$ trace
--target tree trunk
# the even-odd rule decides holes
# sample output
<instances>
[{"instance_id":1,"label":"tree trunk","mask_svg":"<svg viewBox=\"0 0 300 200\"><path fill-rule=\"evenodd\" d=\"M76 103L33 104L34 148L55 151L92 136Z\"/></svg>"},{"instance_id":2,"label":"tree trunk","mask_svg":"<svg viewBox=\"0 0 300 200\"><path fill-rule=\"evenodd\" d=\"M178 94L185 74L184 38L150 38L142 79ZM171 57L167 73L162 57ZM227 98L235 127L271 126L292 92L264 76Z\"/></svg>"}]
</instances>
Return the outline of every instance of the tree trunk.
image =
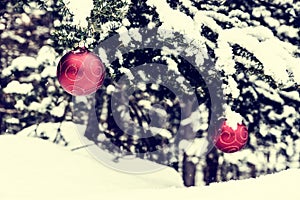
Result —
<instances>
[{"instance_id":1,"label":"tree trunk","mask_svg":"<svg viewBox=\"0 0 300 200\"><path fill-rule=\"evenodd\" d=\"M95 98L90 98L88 102L91 104L91 108L89 110L88 117L87 128L86 128L84 136L88 138L89 140L96 141L97 138L96 138L100 131L99 128L99 123L96 116L95 107Z\"/></svg>"},{"instance_id":2,"label":"tree trunk","mask_svg":"<svg viewBox=\"0 0 300 200\"><path fill-rule=\"evenodd\" d=\"M217 180L218 162L218 155L215 149L214 148L206 157L206 166L204 170L204 180L206 184L207 185L208 185L213 182L216 182Z\"/></svg>"},{"instance_id":3,"label":"tree trunk","mask_svg":"<svg viewBox=\"0 0 300 200\"><path fill-rule=\"evenodd\" d=\"M188 156L184 151L183 160L183 167L182 165L183 175L182 173L184 184L186 187L195 186L196 167L196 164L189 160Z\"/></svg>"}]
</instances>

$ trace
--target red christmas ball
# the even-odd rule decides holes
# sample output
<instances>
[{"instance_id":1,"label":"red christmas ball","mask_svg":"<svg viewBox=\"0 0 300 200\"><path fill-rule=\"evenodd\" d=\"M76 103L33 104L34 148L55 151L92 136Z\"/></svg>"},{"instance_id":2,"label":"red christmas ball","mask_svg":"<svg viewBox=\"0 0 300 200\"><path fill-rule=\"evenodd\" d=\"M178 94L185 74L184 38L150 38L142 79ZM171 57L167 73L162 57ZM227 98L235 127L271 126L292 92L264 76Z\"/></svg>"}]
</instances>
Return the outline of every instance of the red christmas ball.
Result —
<instances>
[{"instance_id":1,"label":"red christmas ball","mask_svg":"<svg viewBox=\"0 0 300 200\"><path fill-rule=\"evenodd\" d=\"M236 152L240 150L244 147L247 142L248 138L248 131L247 127L243 124L237 124L236 130L226 124L225 120L221 125L221 127L217 130L215 135L214 140L215 147L222 151L226 153L232 153Z\"/></svg>"},{"instance_id":2,"label":"red christmas ball","mask_svg":"<svg viewBox=\"0 0 300 200\"><path fill-rule=\"evenodd\" d=\"M76 96L80 96L89 95L95 92L100 88L103 83L105 74L105 69L103 64L99 57L84 47L77 47L77 48L69 52L63 56L59 62L57 69L57 77L60 84L65 91L72 95Z\"/></svg>"}]
</instances>

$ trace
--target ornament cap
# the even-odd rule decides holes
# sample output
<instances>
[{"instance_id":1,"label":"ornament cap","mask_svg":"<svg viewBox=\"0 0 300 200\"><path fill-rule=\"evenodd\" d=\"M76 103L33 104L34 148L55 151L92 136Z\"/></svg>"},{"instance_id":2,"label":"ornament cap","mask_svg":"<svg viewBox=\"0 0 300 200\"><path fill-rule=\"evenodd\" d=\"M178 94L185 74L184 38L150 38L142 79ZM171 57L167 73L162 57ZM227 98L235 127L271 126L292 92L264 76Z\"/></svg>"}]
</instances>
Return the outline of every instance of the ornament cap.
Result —
<instances>
[{"instance_id":1,"label":"ornament cap","mask_svg":"<svg viewBox=\"0 0 300 200\"><path fill-rule=\"evenodd\" d=\"M85 46L81 47L79 46L75 48L72 52L74 54L80 54L89 52L89 51Z\"/></svg>"}]
</instances>

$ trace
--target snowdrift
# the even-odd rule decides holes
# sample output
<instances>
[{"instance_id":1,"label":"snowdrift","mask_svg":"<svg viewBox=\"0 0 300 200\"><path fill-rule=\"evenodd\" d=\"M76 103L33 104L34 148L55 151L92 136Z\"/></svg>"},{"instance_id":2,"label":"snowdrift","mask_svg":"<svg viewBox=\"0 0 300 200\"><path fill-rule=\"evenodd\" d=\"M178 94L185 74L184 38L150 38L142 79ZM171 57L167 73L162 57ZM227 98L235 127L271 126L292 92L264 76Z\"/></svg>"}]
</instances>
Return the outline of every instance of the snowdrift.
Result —
<instances>
[{"instance_id":1,"label":"snowdrift","mask_svg":"<svg viewBox=\"0 0 300 200\"><path fill-rule=\"evenodd\" d=\"M28 199L32 200L43 199L73 199L164 199L223 199L239 200L242 199L280 199L287 198L290 200L300 200L300 192L298 188L300 181L300 169L292 169L275 174L260 177L256 179L252 179L237 181L230 181L226 183L216 183L209 186L186 188L183 187L180 177L173 169L165 168L157 172L146 174L128 174L116 171L106 167L90 157L75 153L64 148L41 139L21 136L4 135L0 137L0 156L1 160L0 171L0 200Z\"/></svg>"}]
</instances>

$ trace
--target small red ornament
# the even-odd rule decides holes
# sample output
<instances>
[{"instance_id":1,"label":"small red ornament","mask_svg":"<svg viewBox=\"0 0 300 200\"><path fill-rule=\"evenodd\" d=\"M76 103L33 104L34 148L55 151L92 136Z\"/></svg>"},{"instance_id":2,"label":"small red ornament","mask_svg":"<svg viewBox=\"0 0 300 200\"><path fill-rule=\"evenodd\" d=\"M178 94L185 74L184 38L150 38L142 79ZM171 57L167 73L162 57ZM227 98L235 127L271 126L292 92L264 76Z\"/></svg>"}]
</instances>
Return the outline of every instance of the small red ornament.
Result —
<instances>
[{"instance_id":1,"label":"small red ornament","mask_svg":"<svg viewBox=\"0 0 300 200\"><path fill-rule=\"evenodd\" d=\"M248 138L248 132L247 127L243 124L237 124L237 126L235 130L231 127L226 124L226 121L224 121L214 137L214 143L216 147L217 148L222 151L226 153L233 153L240 150L244 147L247 142Z\"/></svg>"},{"instance_id":2,"label":"small red ornament","mask_svg":"<svg viewBox=\"0 0 300 200\"><path fill-rule=\"evenodd\" d=\"M57 77L60 84L65 91L72 95L76 96L80 96L89 95L95 92L100 88L103 83L105 74L105 69L103 64L99 57L90 51L85 47L77 47L77 48L69 52L61 58L57 68Z\"/></svg>"}]
</instances>

